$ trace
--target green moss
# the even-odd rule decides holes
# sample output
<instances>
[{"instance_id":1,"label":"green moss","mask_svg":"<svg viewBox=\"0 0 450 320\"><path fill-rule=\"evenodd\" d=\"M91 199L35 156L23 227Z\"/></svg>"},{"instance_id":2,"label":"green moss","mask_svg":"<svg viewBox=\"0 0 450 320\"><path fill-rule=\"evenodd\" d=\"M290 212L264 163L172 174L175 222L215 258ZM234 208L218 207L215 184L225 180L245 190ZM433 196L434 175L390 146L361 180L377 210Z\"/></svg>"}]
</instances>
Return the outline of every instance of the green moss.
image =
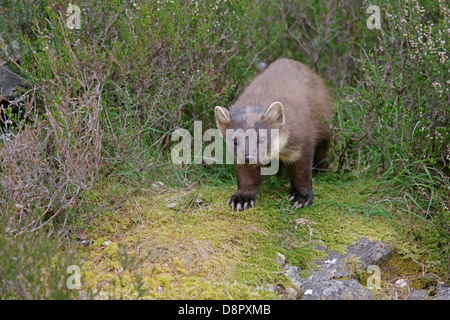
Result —
<instances>
[{"instance_id":1,"label":"green moss","mask_svg":"<svg viewBox=\"0 0 450 320\"><path fill-rule=\"evenodd\" d=\"M409 257L395 250L391 257L383 263L381 267L381 276L383 281L392 283L396 280L402 278L409 279L413 285L411 286L415 289L425 289L425 286L420 285L416 280L420 279L423 274L423 266Z\"/></svg>"},{"instance_id":2,"label":"green moss","mask_svg":"<svg viewBox=\"0 0 450 320\"><path fill-rule=\"evenodd\" d=\"M239 213L231 211L224 201L235 191L235 186L215 187L201 187L193 190L179 189L167 189L161 194L131 190L122 184L120 192L129 196L118 207L105 209L104 213L94 222L100 229L91 231L93 252L86 257L87 263L83 266L84 277L94 284L110 279L101 289L105 292L115 292L119 286L123 292L130 292L125 298L188 299L280 299L283 289L292 286L275 260L278 253L284 254L288 263L299 267L301 275L308 275L316 259L322 259L326 256L319 247L344 253L346 245L355 243L362 237L382 241L406 251L408 246L395 229L391 221L379 214L375 215L367 205L374 191L357 180L339 181L324 181L319 179L314 182L315 203L310 207L297 211L292 209L287 200L287 187L271 185L277 180L270 180L262 187L255 207ZM278 293L256 288L267 284L275 285L282 289ZM103 196L114 187L114 180L104 186ZM113 242L105 247L105 240ZM122 253L120 243L124 244Z\"/></svg>"},{"instance_id":3,"label":"green moss","mask_svg":"<svg viewBox=\"0 0 450 320\"><path fill-rule=\"evenodd\" d=\"M107 257L108 257L112 260L118 260L119 258L119 250L120 248L118 243L113 243L107 246L106 247L104 251L105 252Z\"/></svg>"}]
</instances>

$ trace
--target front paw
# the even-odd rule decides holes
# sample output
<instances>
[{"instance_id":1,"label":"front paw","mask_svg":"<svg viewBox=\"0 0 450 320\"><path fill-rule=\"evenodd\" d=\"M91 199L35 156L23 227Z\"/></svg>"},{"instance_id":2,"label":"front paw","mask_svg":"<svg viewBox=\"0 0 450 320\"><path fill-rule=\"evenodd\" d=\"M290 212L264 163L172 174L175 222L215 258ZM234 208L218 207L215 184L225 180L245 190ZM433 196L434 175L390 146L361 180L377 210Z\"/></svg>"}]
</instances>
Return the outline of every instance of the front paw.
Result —
<instances>
[{"instance_id":1,"label":"front paw","mask_svg":"<svg viewBox=\"0 0 450 320\"><path fill-rule=\"evenodd\" d=\"M299 209L304 207L309 206L313 203L313 196L312 191L302 191L294 190L289 193L288 198L292 205L295 209Z\"/></svg>"},{"instance_id":2,"label":"front paw","mask_svg":"<svg viewBox=\"0 0 450 320\"><path fill-rule=\"evenodd\" d=\"M256 201L256 196L252 195L249 195L241 194L238 192L230 197L227 202L233 211L235 210L240 211L248 209L254 206L254 205Z\"/></svg>"}]
</instances>

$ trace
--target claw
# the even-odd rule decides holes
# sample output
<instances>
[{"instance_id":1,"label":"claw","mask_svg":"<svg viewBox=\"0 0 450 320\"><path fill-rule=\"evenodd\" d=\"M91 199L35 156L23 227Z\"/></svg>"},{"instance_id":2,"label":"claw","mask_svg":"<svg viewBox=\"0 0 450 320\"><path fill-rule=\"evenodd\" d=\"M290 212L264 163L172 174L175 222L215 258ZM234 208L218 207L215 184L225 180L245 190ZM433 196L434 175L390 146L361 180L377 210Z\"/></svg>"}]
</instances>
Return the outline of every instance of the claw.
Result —
<instances>
[{"instance_id":1,"label":"claw","mask_svg":"<svg viewBox=\"0 0 450 320\"><path fill-rule=\"evenodd\" d=\"M304 204L300 201L296 203L292 206L296 209L299 209L304 207Z\"/></svg>"},{"instance_id":2,"label":"claw","mask_svg":"<svg viewBox=\"0 0 450 320\"><path fill-rule=\"evenodd\" d=\"M255 202L256 201L251 199L251 197L252 196L235 194L230 197L227 201L233 212L234 211L242 211L250 208L254 206Z\"/></svg>"}]
</instances>

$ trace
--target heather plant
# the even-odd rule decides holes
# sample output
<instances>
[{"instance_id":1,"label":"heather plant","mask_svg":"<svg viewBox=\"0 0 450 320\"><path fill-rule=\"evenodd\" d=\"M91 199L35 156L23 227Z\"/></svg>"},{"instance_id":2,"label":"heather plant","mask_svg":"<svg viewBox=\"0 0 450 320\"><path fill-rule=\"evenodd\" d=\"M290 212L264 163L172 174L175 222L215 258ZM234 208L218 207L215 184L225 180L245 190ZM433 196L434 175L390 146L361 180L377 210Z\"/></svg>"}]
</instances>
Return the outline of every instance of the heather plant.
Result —
<instances>
[{"instance_id":1,"label":"heather plant","mask_svg":"<svg viewBox=\"0 0 450 320\"><path fill-rule=\"evenodd\" d=\"M20 65L12 63L28 82L29 88L20 97L13 99L1 96L0 182L0 261L0 294L2 298L27 299L61 299L72 298L76 291L69 290L66 285L67 267L73 258L69 249L64 247L65 241L61 242L68 234L67 226L74 220L80 194L95 185L101 160L101 145L102 141L99 125L100 114L102 110L101 93L104 82L102 75L85 66L80 68L79 60L67 58L73 56L71 43L62 23L52 25L53 32L35 25L36 41L21 39L28 49ZM83 52L89 55L89 49Z\"/></svg>"},{"instance_id":2,"label":"heather plant","mask_svg":"<svg viewBox=\"0 0 450 320\"><path fill-rule=\"evenodd\" d=\"M374 38L374 33L367 30L366 23L368 16L365 11L367 7L362 0L318 1L314 0L308 1L282 0L280 1L260 1L261 10L264 14L260 15L260 31L268 48L262 52L260 56L275 59L279 56L286 56L303 62L309 65L325 79L332 89L337 89L345 86L352 85L356 82L354 78L359 72L359 64L352 57L359 57L363 52L362 48L369 48Z\"/></svg>"},{"instance_id":3,"label":"heather plant","mask_svg":"<svg viewBox=\"0 0 450 320\"><path fill-rule=\"evenodd\" d=\"M429 167L433 176L444 178L448 173L448 149L450 141L449 123L450 115L450 90L447 85L450 81L448 56L450 47L448 43L450 12L443 1L431 3L425 8L417 1L408 1L395 4L386 1L378 5L385 8L384 27L379 32L376 48L367 51L367 55L360 61L362 65L362 76L358 81L359 90L353 97L351 104L356 126L352 128L355 135L368 134L359 146L370 162L372 170L386 170L394 168L415 167L419 172Z\"/></svg>"},{"instance_id":4,"label":"heather plant","mask_svg":"<svg viewBox=\"0 0 450 320\"><path fill-rule=\"evenodd\" d=\"M249 74L249 62L246 52L255 40L255 33L248 27L252 25L254 10L250 2L216 1L183 2L175 1L146 1L130 6L128 10L117 8L118 16L113 68L105 99L111 102L105 107L105 154L109 164L122 166L134 163L135 169L128 168L135 172L139 172L153 163L153 155L162 160L167 159L171 131L179 127L191 127L194 120L202 120L205 125L213 125L211 114L212 106L219 104L226 104L234 95L238 85Z\"/></svg>"},{"instance_id":5,"label":"heather plant","mask_svg":"<svg viewBox=\"0 0 450 320\"><path fill-rule=\"evenodd\" d=\"M261 25L261 31L268 49L260 55L273 59L282 54L306 62L325 78L334 90L336 112L332 125L335 142L333 146L334 170L339 176L349 172L379 177L383 187L391 191L384 203L387 211L392 211L393 205L400 216L413 216L433 224L437 233L439 251L445 255L448 250L450 185L449 181L450 147L450 120L449 43L449 9L447 1L295 1L260 1L265 14L260 17L265 23ZM378 5L381 13L381 29L369 29L366 24L370 15L367 11L370 5ZM416 232L416 227L411 226L410 233Z\"/></svg>"},{"instance_id":6,"label":"heather plant","mask_svg":"<svg viewBox=\"0 0 450 320\"><path fill-rule=\"evenodd\" d=\"M42 3L32 16L31 29L17 35L24 50L20 65L11 60L10 66L25 79L31 89L4 111L12 116L3 122L15 124L5 128L11 142L1 144L2 168L3 209L14 211L39 213L26 221L21 218L14 230L34 230L48 223L67 208L75 206L78 194L94 185L101 163L108 171L148 172L160 161L167 159L171 131L178 127L186 126L196 119L211 125L211 105L226 103L233 97L237 84L250 71L245 51L254 42L254 34L243 28L251 23L253 11L249 2L215 1L198 2L146 1L135 3L126 1L110 2L87 1L81 6L80 29L68 29L65 2L49 1ZM24 121L15 121L10 111L15 107ZM18 144L23 144L25 139L27 147L19 153ZM18 6L15 13L22 13L24 6ZM25 113L22 106L28 98Z\"/></svg>"},{"instance_id":7,"label":"heather plant","mask_svg":"<svg viewBox=\"0 0 450 320\"><path fill-rule=\"evenodd\" d=\"M48 236L48 232L39 231L34 233L24 233L20 235L14 235L10 234L8 229L3 224L0 233L0 244L1 248L0 261L0 298L5 299L68 299L75 298L78 294L78 290L71 290L67 285L67 279L71 275L67 273L67 269L74 261L73 254L67 250L61 255L61 245L59 241Z\"/></svg>"},{"instance_id":8,"label":"heather plant","mask_svg":"<svg viewBox=\"0 0 450 320\"><path fill-rule=\"evenodd\" d=\"M345 156L348 160L347 164L359 165L370 175L382 174L382 179L389 187L393 194L401 195L399 212L407 211L432 223L440 235L438 250L448 256L449 231L450 183L449 179L450 115L450 62L448 58L450 47L448 42L450 14L446 1L429 2L413 1L377 1L383 12L382 28L377 31L377 38L372 48L365 48L365 56L359 60L362 72L357 87L346 91L347 99L337 105L344 131L341 141L347 141ZM443 262L448 265L449 261Z\"/></svg>"},{"instance_id":9,"label":"heather plant","mask_svg":"<svg viewBox=\"0 0 450 320\"><path fill-rule=\"evenodd\" d=\"M48 32L37 27L37 31L41 36L28 57L23 60L26 68L22 69L33 88L18 99L10 101L5 113L7 117L2 119L2 127L5 139L0 143L0 177L2 222L9 225L10 233L19 233L39 230L50 223L69 208L76 206L78 196L82 191L90 188L96 182L101 156L101 134L99 128L100 113L102 109L101 94L104 78L90 68L79 69L78 61L63 60L73 54L68 38L64 36L63 25L59 25L61 31L60 46L52 46L50 41L56 41Z\"/></svg>"},{"instance_id":10,"label":"heather plant","mask_svg":"<svg viewBox=\"0 0 450 320\"><path fill-rule=\"evenodd\" d=\"M47 279L45 275L36 274L33 267L50 270L53 259L58 262L59 243L53 241L57 235L62 239L74 232L73 227L83 219L78 213L79 195L95 184L102 164L107 175L150 172L165 159L168 152L171 131L199 119L212 123L210 116L214 104L224 104L232 98L240 82L250 71L247 53L255 38L254 33L246 29L252 22L253 8L250 1L154 1L137 2L123 1L86 1L80 4L80 29L68 27L68 3L64 1L18 2L2 1L4 19L0 26L6 40L18 42L22 50L20 61L1 53L10 68L24 80L26 87L17 99L2 97L0 155L0 212L2 251L2 279L17 278L17 281L1 282L2 297L42 298L49 297L69 297L71 293L63 293L60 283L51 284L39 283L40 278ZM20 246L29 246L30 263L14 271L15 258ZM28 289L23 287L26 282L31 283ZM64 267L55 271L65 273ZM39 260L42 251L47 253ZM56 290L54 294L47 290Z\"/></svg>"}]
</instances>

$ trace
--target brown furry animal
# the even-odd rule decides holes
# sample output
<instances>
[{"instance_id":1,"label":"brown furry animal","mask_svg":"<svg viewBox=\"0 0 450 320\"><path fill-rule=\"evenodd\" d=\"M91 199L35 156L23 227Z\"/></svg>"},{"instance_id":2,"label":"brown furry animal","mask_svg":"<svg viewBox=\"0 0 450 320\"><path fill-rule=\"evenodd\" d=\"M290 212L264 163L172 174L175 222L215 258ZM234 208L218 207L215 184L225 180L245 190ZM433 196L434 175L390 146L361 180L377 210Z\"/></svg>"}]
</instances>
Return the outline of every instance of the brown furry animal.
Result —
<instances>
[{"instance_id":1,"label":"brown furry animal","mask_svg":"<svg viewBox=\"0 0 450 320\"><path fill-rule=\"evenodd\" d=\"M216 123L225 140L228 129L256 130L260 142L269 138L260 135L261 129L279 129L279 139L275 144L269 145L269 156L277 149L279 158L286 166L291 179L291 190L288 197L294 208L301 208L312 204L313 200L312 183L312 169L314 164L316 168L323 169L328 167L326 160L327 153L331 137L331 130L328 125L332 115L331 102L328 91L321 78L305 65L299 62L283 58L274 62L249 85L229 110L219 106L215 108ZM244 164L236 164L236 171L238 183L238 191L229 198L228 202L232 209L243 210L252 207L255 203L261 180L261 159L256 160L246 151ZM238 144L235 137L234 145L227 146L236 149Z\"/></svg>"}]
</instances>

